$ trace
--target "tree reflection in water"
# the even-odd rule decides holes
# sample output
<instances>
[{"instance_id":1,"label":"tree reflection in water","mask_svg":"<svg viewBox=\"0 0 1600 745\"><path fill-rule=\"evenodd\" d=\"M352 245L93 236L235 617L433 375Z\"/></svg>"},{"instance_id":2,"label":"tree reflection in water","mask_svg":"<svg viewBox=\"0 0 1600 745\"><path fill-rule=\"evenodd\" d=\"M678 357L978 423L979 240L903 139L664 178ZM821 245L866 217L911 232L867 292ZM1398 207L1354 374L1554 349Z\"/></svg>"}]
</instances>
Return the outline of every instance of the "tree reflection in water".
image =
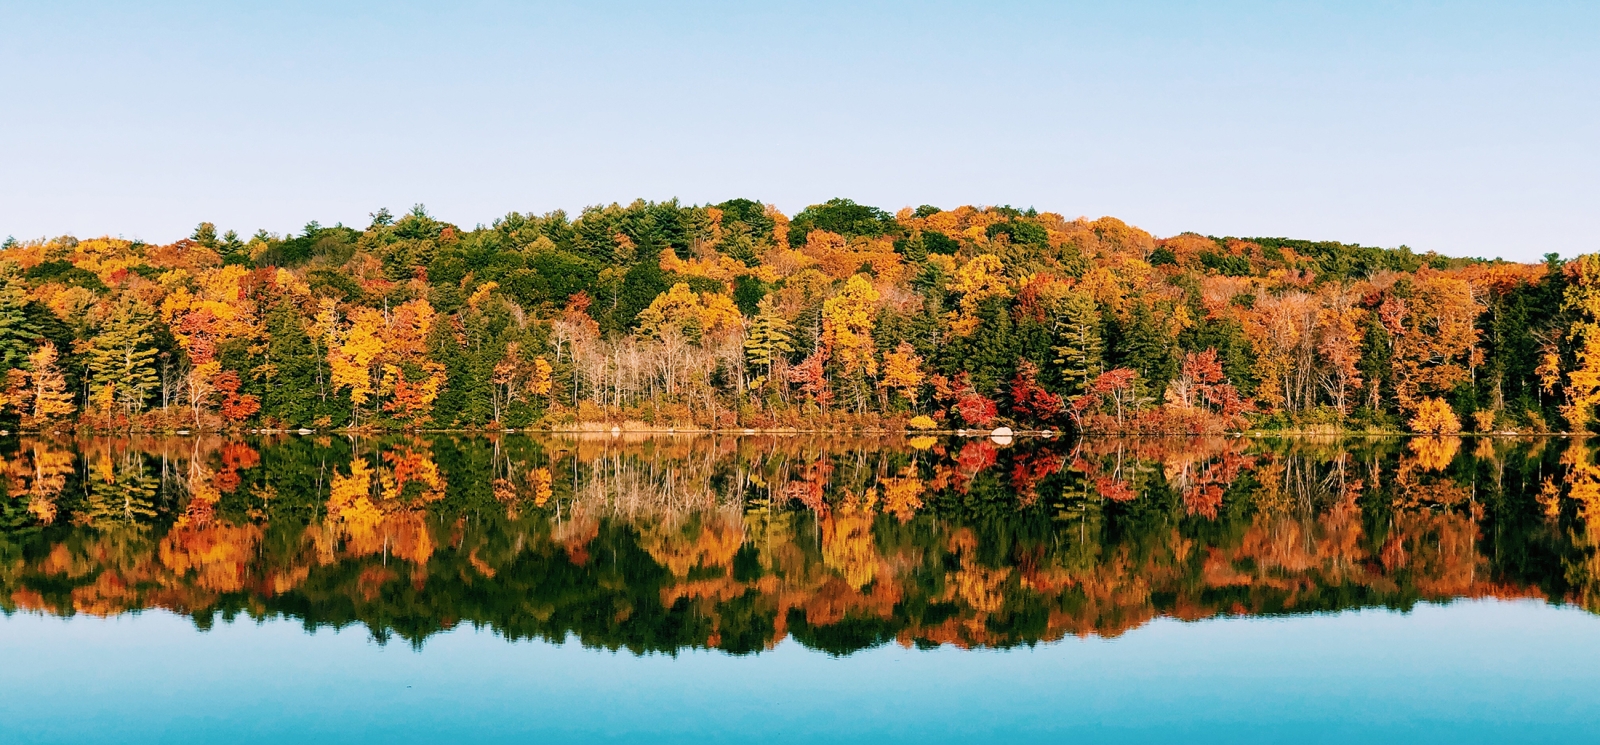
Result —
<instances>
[{"instance_id":1,"label":"tree reflection in water","mask_svg":"<svg viewBox=\"0 0 1600 745\"><path fill-rule=\"evenodd\" d=\"M644 438L432 435L388 438L108 438L13 441L2 450L5 495L0 500L0 605L8 612L111 615L155 607L187 615L206 628L217 619L290 617L310 628L362 624L381 642L397 636L415 645L464 621L513 639L538 638L643 653L707 647L738 654L759 652L790 636L807 647L839 655L882 644L1005 647L1083 635L1118 635L1161 615L1182 619L1333 611L1482 597L1543 598L1600 612L1600 470L1585 440L1420 438L1391 440L1097 439L1074 442L1024 440L1002 448L986 440L700 436Z\"/></svg>"}]
</instances>

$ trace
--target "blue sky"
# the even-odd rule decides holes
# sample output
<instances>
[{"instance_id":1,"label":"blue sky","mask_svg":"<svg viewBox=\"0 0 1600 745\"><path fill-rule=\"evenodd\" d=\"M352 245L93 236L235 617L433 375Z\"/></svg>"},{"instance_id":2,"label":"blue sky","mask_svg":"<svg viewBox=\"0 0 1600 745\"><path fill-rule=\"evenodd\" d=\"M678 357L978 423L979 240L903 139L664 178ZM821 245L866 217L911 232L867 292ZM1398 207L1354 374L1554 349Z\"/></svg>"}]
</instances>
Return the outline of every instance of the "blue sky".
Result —
<instances>
[{"instance_id":1,"label":"blue sky","mask_svg":"<svg viewBox=\"0 0 1600 745\"><path fill-rule=\"evenodd\" d=\"M1521 259L1594 250L1600 212L1600 3L1312 3L1140 2L1102 3L352 3L0 2L0 236L115 235L162 242L186 235L201 219L241 231L293 232L309 220L365 226L370 212L425 203L434 214L469 227L514 210L538 212L639 198L707 202L748 196L789 211L839 195L892 210L907 205L1009 204L1079 216L1115 215L1158 234L1282 235Z\"/></svg>"}]
</instances>

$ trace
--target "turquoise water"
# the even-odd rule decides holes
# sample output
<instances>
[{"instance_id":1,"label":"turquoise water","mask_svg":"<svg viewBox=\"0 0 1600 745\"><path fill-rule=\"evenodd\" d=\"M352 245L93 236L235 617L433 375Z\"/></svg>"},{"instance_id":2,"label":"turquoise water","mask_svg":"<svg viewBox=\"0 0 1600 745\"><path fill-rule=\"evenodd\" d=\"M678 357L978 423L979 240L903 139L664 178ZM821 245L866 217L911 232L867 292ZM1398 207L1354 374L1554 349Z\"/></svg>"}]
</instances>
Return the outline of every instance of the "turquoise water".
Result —
<instances>
[{"instance_id":1,"label":"turquoise water","mask_svg":"<svg viewBox=\"0 0 1600 745\"><path fill-rule=\"evenodd\" d=\"M0 622L0 656L7 672L0 702L0 738L8 742L315 742L586 741L941 742L1070 741L1083 742L1591 742L1600 732L1600 617L1532 601L1460 601L1444 605L1420 605L1409 613L1372 610L1276 619L1227 618L1196 622L1158 620L1116 639L1076 638L1008 651L879 647L840 658L785 643L761 655L740 657L702 650L641 656L546 642L509 642L486 631L460 628L432 637L421 648L373 642L361 628L306 633L297 622L240 620L198 632L188 619L157 611L119 617L56 619L18 613Z\"/></svg>"}]
</instances>

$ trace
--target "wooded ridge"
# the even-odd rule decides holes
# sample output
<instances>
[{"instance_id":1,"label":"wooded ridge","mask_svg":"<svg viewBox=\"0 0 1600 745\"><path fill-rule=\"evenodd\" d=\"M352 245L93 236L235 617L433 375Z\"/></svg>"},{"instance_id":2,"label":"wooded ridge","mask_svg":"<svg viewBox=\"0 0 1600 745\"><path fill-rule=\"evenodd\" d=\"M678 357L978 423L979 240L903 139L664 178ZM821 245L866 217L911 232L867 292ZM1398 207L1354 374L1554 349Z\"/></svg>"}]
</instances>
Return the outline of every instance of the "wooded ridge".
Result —
<instances>
[{"instance_id":1,"label":"wooded ridge","mask_svg":"<svg viewBox=\"0 0 1600 745\"><path fill-rule=\"evenodd\" d=\"M757 201L737 199L714 205L640 202L534 216L515 213L470 230L433 218L420 206L397 218L381 209L364 230L308 223L300 234L239 236L203 222L189 238L161 245L112 238L7 240L0 252L0 426L25 429L336 428L369 429L551 427L594 422L649 427L857 429L1053 428L1090 432L1215 432L1251 429L1456 432L1588 430L1600 395L1600 257L1522 264L1283 238L1156 237L1111 217L1087 220L1007 207L907 208L893 214L841 198L788 216Z\"/></svg>"}]
</instances>

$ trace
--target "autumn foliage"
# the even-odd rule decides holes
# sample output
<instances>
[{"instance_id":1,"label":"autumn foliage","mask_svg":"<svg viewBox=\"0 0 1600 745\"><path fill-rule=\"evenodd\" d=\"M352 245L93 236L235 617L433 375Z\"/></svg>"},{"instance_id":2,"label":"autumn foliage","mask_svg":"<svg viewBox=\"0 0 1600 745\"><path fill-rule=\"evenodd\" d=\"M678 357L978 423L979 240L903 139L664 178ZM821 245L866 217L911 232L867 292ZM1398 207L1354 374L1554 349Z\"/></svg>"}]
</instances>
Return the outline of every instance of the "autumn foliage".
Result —
<instances>
[{"instance_id":1,"label":"autumn foliage","mask_svg":"<svg viewBox=\"0 0 1600 745\"><path fill-rule=\"evenodd\" d=\"M1160 238L1114 218L1088 219L1007 207L905 208L893 213L839 198L788 215L755 200L737 199L710 205L640 202L537 215L515 213L469 231L417 208L398 216L381 209L364 229L308 223L300 233L239 235L204 222L189 237L158 245L109 238L9 241L0 256L0 425L36 430L291 429L377 430L626 427L897 429L922 416L949 428L1070 428L1085 432L1203 433L1251 429L1448 431L1451 418L1484 432L1588 430L1600 401L1600 259L1517 264L1305 240L1178 235Z\"/></svg>"}]
</instances>

